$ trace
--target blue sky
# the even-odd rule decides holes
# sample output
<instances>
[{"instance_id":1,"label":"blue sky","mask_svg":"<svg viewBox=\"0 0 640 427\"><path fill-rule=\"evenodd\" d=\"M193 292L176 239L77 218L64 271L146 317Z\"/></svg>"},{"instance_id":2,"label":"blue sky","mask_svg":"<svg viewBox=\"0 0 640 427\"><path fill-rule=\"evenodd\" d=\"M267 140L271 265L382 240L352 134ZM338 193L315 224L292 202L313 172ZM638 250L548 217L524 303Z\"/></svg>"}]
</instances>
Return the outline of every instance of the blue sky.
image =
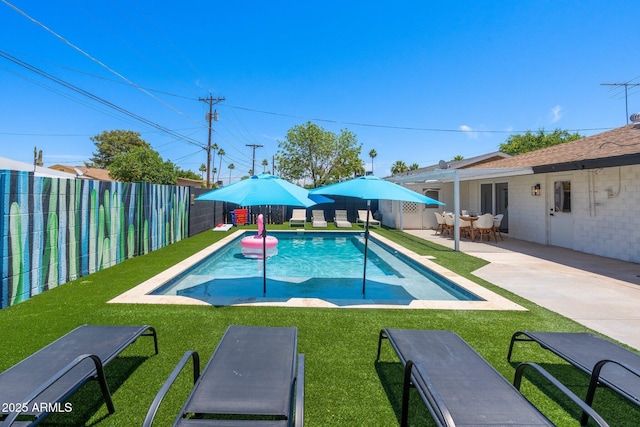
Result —
<instances>
[{"instance_id":1,"label":"blue sky","mask_svg":"<svg viewBox=\"0 0 640 427\"><path fill-rule=\"evenodd\" d=\"M337 134L342 128L354 132L362 146L362 158L371 170L370 149L378 153L372 164L375 175L386 176L395 160L427 166L461 155L467 158L494 151L513 133L561 128L589 135L627 124L624 89L601 83L640 83L640 56L637 52L639 1L478 1L256 2L104 0L91 1L0 0L0 156L32 163L34 146L43 151L45 167L58 163L82 166L96 149L90 137L111 129L136 130L164 158L195 172L206 160L207 126L205 119L208 106L197 99L210 96L227 98L215 106L221 119L214 124L213 141L227 153L222 159L221 177L226 184L229 177L228 163L235 163L232 179L246 174L252 164L252 144L263 145L256 150L256 171L264 158L270 162L290 127L311 121ZM640 87L628 87L629 114L640 111Z\"/></svg>"}]
</instances>

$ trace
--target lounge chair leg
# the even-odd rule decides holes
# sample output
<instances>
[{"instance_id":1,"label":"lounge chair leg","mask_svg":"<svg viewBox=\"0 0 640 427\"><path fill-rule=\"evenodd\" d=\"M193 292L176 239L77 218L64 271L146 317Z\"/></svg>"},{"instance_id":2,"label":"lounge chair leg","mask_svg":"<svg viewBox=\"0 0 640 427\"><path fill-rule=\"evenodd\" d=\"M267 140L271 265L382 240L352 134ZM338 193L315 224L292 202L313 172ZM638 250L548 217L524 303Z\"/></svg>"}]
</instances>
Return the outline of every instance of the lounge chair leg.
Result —
<instances>
[{"instance_id":1,"label":"lounge chair leg","mask_svg":"<svg viewBox=\"0 0 640 427\"><path fill-rule=\"evenodd\" d=\"M402 399L401 420L400 427L406 427L408 424L408 411L410 395L411 381L411 375L413 366L413 362L409 359L406 363L403 384Z\"/></svg>"},{"instance_id":2,"label":"lounge chair leg","mask_svg":"<svg viewBox=\"0 0 640 427\"><path fill-rule=\"evenodd\" d=\"M379 336L378 349L377 354L376 361L379 361L381 352L381 344L383 339L387 339L388 338L385 330L384 329L380 331Z\"/></svg>"}]
</instances>

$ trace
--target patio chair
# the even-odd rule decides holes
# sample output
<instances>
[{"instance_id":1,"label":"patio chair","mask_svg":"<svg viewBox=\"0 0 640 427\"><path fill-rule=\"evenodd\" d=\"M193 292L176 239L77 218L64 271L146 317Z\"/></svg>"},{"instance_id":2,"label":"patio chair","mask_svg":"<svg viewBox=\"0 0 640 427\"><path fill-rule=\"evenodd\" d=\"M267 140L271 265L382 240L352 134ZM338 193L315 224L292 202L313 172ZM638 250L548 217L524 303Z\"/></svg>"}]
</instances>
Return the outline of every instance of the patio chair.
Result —
<instances>
[{"instance_id":1,"label":"patio chair","mask_svg":"<svg viewBox=\"0 0 640 427\"><path fill-rule=\"evenodd\" d=\"M289 221L289 226L290 228L294 226L301 226L304 228L306 224L306 209L293 209L292 211L292 215Z\"/></svg>"},{"instance_id":2,"label":"patio chair","mask_svg":"<svg viewBox=\"0 0 640 427\"><path fill-rule=\"evenodd\" d=\"M352 224L347 218L347 211L345 210L336 210L334 220L336 227L341 228L352 228Z\"/></svg>"},{"instance_id":3,"label":"patio chair","mask_svg":"<svg viewBox=\"0 0 640 427\"><path fill-rule=\"evenodd\" d=\"M474 233L479 233L480 238L481 243L483 236L487 236L489 240L492 236L497 244L497 239L494 228L494 219L492 214L486 213L487 214L480 215L477 220L473 223L474 229Z\"/></svg>"},{"instance_id":4,"label":"patio chair","mask_svg":"<svg viewBox=\"0 0 640 427\"><path fill-rule=\"evenodd\" d=\"M443 216L445 220L445 230L444 228L445 233L449 234L449 235L453 236L454 230L454 217L452 213L444 213Z\"/></svg>"},{"instance_id":5,"label":"patio chair","mask_svg":"<svg viewBox=\"0 0 640 427\"><path fill-rule=\"evenodd\" d=\"M465 220L461 218L459 218L459 222L460 236L465 235L468 237L473 238L474 236L472 228L472 222L468 220Z\"/></svg>"},{"instance_id":6,"label":"patio chair","mask_svg":"<svg viewBox=\"0 0 640 427\"><path fill-rule=\"evenodd\" d=\"M500 236L502 242L503 238L501 234L501 230L500 229L502 220L504 216L504 214L498 214L494 216L494 232Z\"/></svg>"},{"instance_id":7,"label":"patio chair","mask_svg":"<svg viewBox=\"0 0 640 427\"><path fill-rule=\"evenodd\" d=\"M587 333L559 332L543 332L517 331L512 336L507 357L510 362L515 342L537 342L542 348L550 351L590 377L589 385L585 400L588 405L592 405L597 387L607 387L629 400L636 405L640 405L640 355L626 349L619 345L600 337ZM584 417L582 425L586 424Z\"/></svg>"},{"instance_id":8,"label":"patio chair","mask_svg":"<svg viewBox=\"0 0 640 427\"><path fill-rule=\"evenodd\" d=\"M326 228L327 226L327 222L325 219L323 210L313 210L312 213L312 227L317 228Z\"/></svg>"},{"instance_id":9,"label":"patio chair","mask_svg":"<svg viewBox=\"0 0 640 427\"><path fill-rule=\"evenodd\" d=\"M371 226L375 226L380 227L381 223L380 221L373 218L373 216L370 211L364 210L358 210L358 217L356 220L356 224L361 223L366 224L367 220L367 212L369 216L369 225Z\"/></svg>"},{"instance_id":10,"label":"patio chair","mask_svg":"<svg viewBox=\"0 0 640 427\"><path fill-rule=\"evenodd\" d=\"M198 353L194 351L187 352L165 382L150 407L143 423L143 427L151 426L156 413L163 399L186 364L192 359L194 368L194 386L173 425L178 426L227 426L302 426L304 406L304 356L297 354L297 329L292 327L260 327L231 325L226 331L206 366L200 375Z\"/></svg>"},{"instance_id":11,"label":"patio chair","mask_svg":"<svg viewBox=\"0 0 640 427\"><path fill-rule=\"evenodd\" d=\"M8 412L4 405L0 410L0 422L2 426L17 425L37 425L55 409L54 404L64 402L83 385L90 380L98 380L109 414L115 411L103 368L141 336L153 336L155 353L158 354L157 336L154 328L150 326L113 326L83 325L71 331L0 374L0 403L19 402L14 411ZM30 419L16 421L18 417ZM39 405L44 401L48 405Z\"/></svg>"},{"instance_id":12,"label":"patio chair","mask_svg":"<svg viewBox=\"0 0 640 427\"><path fill-rule=\"evenodd\" d=\"M407 426L410 397L410 387L414 386L430 412L437 426L473 425L478 426L504 426L511 425L524 426L554 426L551 421L461 338L452 331L389 329L381 329L379 336L377 361L380 357L382 340L387 338L404 366L404 376L402 398L401 426ZM555 386L583 410L587 411L600 426L607 425L598 414L542 368L534 364L529 364L525 366L534 368L548 381Z\"/></svg>"},{"instance_id":13,"label":"patio chair","mask_svg":"<svg viewBox=\"0 0 640 427\"><path fill-rule=\"evenodd\" d=\"M436 235L438 234L443 235L444 232L446 227L446 223L444 218L442 214L438 212L434 212L435 217L437 222Z\"/></svg>"}]
</instances>

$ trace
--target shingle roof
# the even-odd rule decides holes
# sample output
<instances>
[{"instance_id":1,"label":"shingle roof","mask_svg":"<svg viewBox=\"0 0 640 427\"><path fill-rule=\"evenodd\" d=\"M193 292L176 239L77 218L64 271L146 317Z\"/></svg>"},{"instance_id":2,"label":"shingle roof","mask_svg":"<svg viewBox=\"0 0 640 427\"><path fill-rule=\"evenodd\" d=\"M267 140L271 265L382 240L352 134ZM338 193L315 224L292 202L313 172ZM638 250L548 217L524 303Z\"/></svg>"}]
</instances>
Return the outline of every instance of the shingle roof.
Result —
<instances>
[{"instance_id":1,"label":"shingle roof","mask_svg":"<svg viewBox=\"0 0 640 427\"><path fill-rule=\"evenodd\" d=\"M69 173L74 174L78 177L81 177L85 179L94 179L104 181L114 181L109 175L108 171L105 169L93 168L89 168L85 166L73 166L57 164L52 166L51 165L51 169L62 171Z\"/></svg>"},{"instance_id":2,"label":"shingle roof","mask_svg":"<svg viewBox=\"0 0 640 427\"><path fill-rule=\"evenodd\" d=\"M631 157L636 158L640 153L640 125L629 124L625 126L570 142L554 146L475 166L470 168L498 168L533 167L577 163L600 159L606 159L618 157ZM640 163L639 158L632 163Z\"/></svg>"}]
</instances>

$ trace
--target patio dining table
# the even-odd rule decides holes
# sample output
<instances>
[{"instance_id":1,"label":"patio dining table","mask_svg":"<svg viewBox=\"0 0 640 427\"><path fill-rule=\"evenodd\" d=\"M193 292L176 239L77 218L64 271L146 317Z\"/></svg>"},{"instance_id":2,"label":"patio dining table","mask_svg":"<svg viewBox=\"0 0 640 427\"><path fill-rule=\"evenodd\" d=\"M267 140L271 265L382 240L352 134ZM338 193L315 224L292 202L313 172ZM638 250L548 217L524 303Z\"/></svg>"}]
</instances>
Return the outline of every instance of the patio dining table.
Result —
<instances>
[{"instance_id":1,"label":"patio dining table","mask_svg":"<svg viewBox=\"0 0 640 427\"><path fill-rule=\"evenodd\" d=\"M475 233L474 222L478 220L478 216L461 215L458 217L462 220L469 221L471 224L470 231L470 235L473 242L475 239Z\"/></svg>"}]
</instances>

